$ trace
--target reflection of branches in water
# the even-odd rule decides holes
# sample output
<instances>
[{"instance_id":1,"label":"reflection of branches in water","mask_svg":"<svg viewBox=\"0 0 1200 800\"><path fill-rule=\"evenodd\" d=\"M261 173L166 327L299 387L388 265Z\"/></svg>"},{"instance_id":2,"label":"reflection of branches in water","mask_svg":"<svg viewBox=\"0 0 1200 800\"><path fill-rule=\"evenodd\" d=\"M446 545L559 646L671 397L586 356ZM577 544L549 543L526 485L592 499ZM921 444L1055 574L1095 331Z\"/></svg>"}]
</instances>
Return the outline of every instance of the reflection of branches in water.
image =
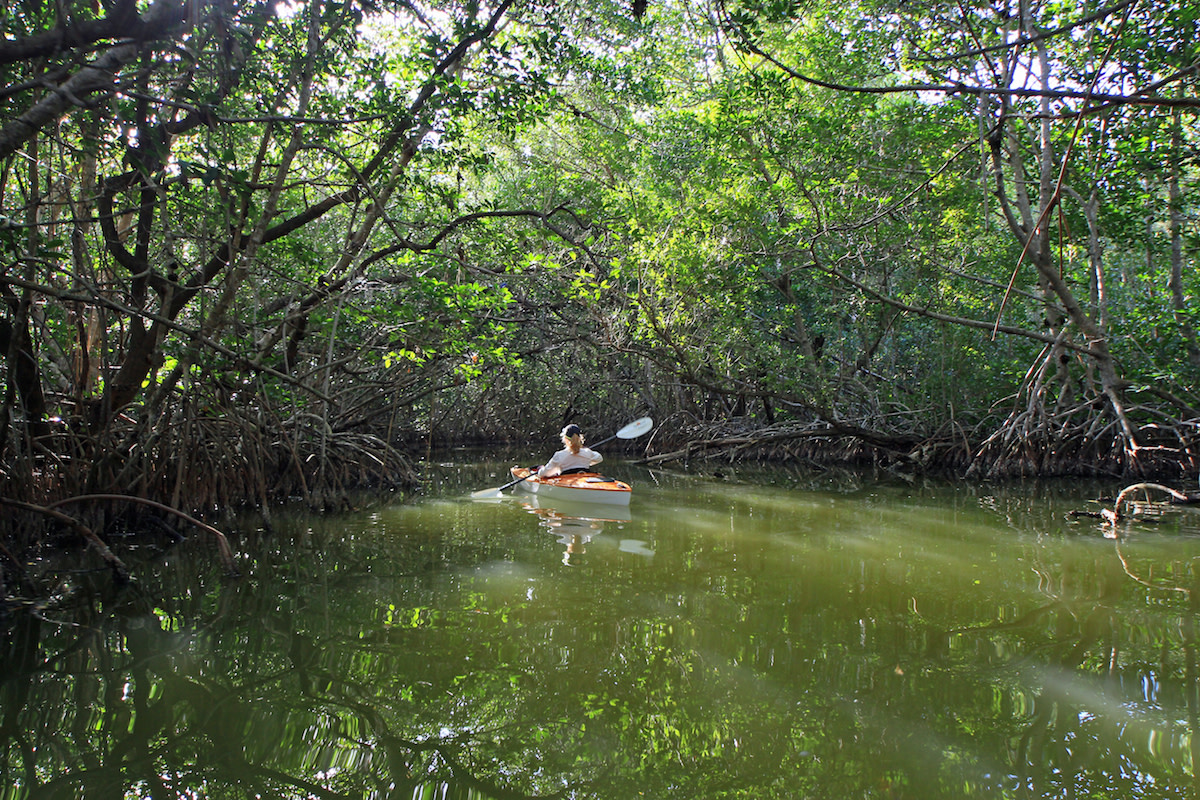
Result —
<instances>
[{"instance_id":1,"label":"reflection of branches in water","mask_svg":"<svg viewBox=\"0 0 1200 800\"><path fill-rule=\"evenodd\" d=\"M505 725L481 730L434 736L419 741L396 733L388 712L389 705L355 700L354 696L370 696L368 689L346 678L318 668L314 674L313 654L320 652L314 641L306 640L300 632L292 631L288 652L305 697L317 708L338 718L348 713L365 724L370 733L366 741L355 740L356 745L374 751L383 750L388 773L377 776L380 791L388 796L409 797L420 787L432 784L472 790L495 800L549 800L566 796L581 786L572 785L552 794L531 795L484 778L465 764L463 756L474 748L534 727L534 723L510 722ZM317 682L325 688L319 693L312 691ZM494 769L495 763L489 762L488 767Z\"/></svg>"},{"instance_id":2,"label":"reflection of branches in water","mask_svg":"<svg viewBox=\"0 0 1200 800\"><path fill-rule=\"evenodd\" d=\"M1013 731L1011 772L1020 790L1032 797L1086 795L1086 786L1096 780L1096 774L1123 775L1145 774L1145 764L1135 757L1133 728L1142 716L1115 698L1111 700L1112 714L1104 712L1111 702L1104 697L1106 689L1088 689L1092 677L1118 679L1124 628L1133 623L1126 619L1121 600L1127 580L1116 560L1096 558L1096 573L1084 564L1072 566L1068 561L1057 576L1039 570L1040 588L1050 594L1047 601L1013 619L954 629L946 633L986 635L1007 632L1044 639L1043 645L1022 648L1027 655L1040 648L1046 655L1035 662L1025 661L1022 670L1035 669L1042 675L1037 683L1013 690L1028 694L1029 710L1020 731ZM1120 731L1108 745L1096 732L1111 725Z\"/></svg>"},{"instance_id":3,"label":"reflection of branches in water","mask_svg":"<svg viewBox=\"0 0 1200 800\"><path fill-rule=\"evenodd\" d=\"M1188 725L1190 733L1189 750L1192 765L1200 764L1200 677L1197 670L1195 619L1200 606L1200 573L1193 560L1192 569L1192 577L1193 585L1188 596L1188 614L1184 616L1181 628L1184 644L1183 648L1185 663L1185 701L1188 712ZM1200 771L1193 768L1192 781L1193 797L1200 796Z\"/></svg>"},{"instance_id":4,"label":"reflection of branches in water","mask_svg":"<svg viewBox=\"0 0 1200 800\"><path fill-rule=\"evenodd\" d=\"M1136 575L1131 568L1121 548L1120 540L1116 540L1116 555L1121 564L1126 575L1135 582L1150 589L1157 590L1177 592L1186 595L1191 595L1191 590L1184 587L1164 585L1157 585Z\"/></svg>"},{"instance_id":5,"label":"reflection of branches in water","mask_svg":"<svg viewBox=\"0 0 1200 800\"><path fill-rule=\"evenodd\" d=\"M1187 713L1187 722L1189 733L1189 753L1192 764L1200 764L1200 673L1197 669L1197 658L1195 618L1200 609L1200 572L1194 558L1191 565L1192 586L1166 585L1162 582L1154 583L1138 576L1131 567L1118 539L1115 544L1115 551L1125 573L1133 581L1152 590L1174 592L1187 597L1187 614L1182 615L1180 630L1183 642L1182 648L1184 659L1184 681L1183 692ZM1192 771L1192 796L1200 796L1200 771ZM1119 499L1114 509L1119 510Z\"/></svg>"},{"instance_id":6,"label":"reflection of branches in water","mask_svg":"<svg viewBox=\"0 0 1200 800\"><path fill-rule=\"evenodd\" d=\"M123 797L132 788L157 798L182 797L202 786L214 798L229 792L241 796L311 797L332 800L358 798L371 789L388 796L410 796L422 786L468 791L499 800L530 800L534 797L562 797L581 788L579 782L546 795L532 795L491 779L470 765L475 760L492 770L494 762L476 753L527 727L512 721L509 728L449 734L416 740L397 731L410 717L384 702L355 699L372 696L367 686L321 669L300 654L319 652L312 641L291 646L288 660L264 671L243 663L250 679L235 686L189 679L174 657L177 633L163 627L153 608L135 603L117 615L118 638L92 637L90 645L74 649L70 667L76 690L33 705L30 698L46 695L33 684L47 666L39 657L47 626L26 615L5 642L3 682L11 697L26 697L25 704L9 702L0 732L0 772L5 782L45 796ZM301 739L311 748L352 746L363 758L378 752L387 760L374 770L317 770L308 758L293 760L296 770L270 760ZM299 675L302 700L284 713L283 732L295 734L297 741L254 734L254 710L264 698L296 696L292 677ZM287 729L309 714L330 720L325 737L312 742L312 724L300 723L303 730ZM38 763L40 755L58 752L69 769ZM127 657L114 666L113 651ZM75 714L75 726L64 719Z\"/></svg>"},{"instance_id":7,"label":"reflection of branches in water","mask_svg":"<svg viewBox=\"0 0 1200 800\"><path fill-rule=\"evenodd\" d=\"M1061 748L1059 753L1047 752L1052 740L1051 731L1057 724L1066 727L1073 717L1062 708L1068 697L1054 697L1055 692L1062 694L1064 690L1046 681L1034 699L1034 714L1020 738L1017 748L1017 769L1023 785L1036 788L1044 777L1033 774L1033 768L1039 766L1050 767L1049 773L1070 776L1075 775L1076 755L1068 748ZM1060 639L1057 655L1049 662L1061 673L1072 673L1080 668L1089 650L1107 634L1110 657L1105 662L1112 664L1114 617L1114 609L1099 604L1082 621L1072 640ZM1064 756L1068 759L1068 766L1057 770L1051 767L1056 758ZM1064 729L1064 737L1070 734Z\"/></svg>"},{"instance_id":8,"label":"reflection of branches in water","mask_svg":"<svg viewBox=\"0 0 1200 800\"><path fill-rule=\"evenodd\" d=\"M1120 658L1127 628L1136 624L1119 602L1127 579L1152 590L1173 592L1188 597L1189 611L1181 615L1182 646L1184 661L1181 690L1185 695L1188 711L1187 730L1191 759L1200 754L1200 736L1193 618L1197 608L1195 589L1142 579L1117 542L1117 559L1097 562L1102 568L1097 591L1059 597L1054 602L1029 612L1013 623L984 626L982 630L1033 626L1050 612L1059 611L1053 634L1054 649L1040 687L1032 699L1032 714L1014 747L1014 771L1022 788L1033 796L1085 793L1090 773L1097 770L1138 782L1152 779L1160 786L1164 776L1150 776L1135 752L1139 739L1134 730L1146 725L1154 733L1151 707L1139 711L1128 701L1106 697L1107 690L1098 688L1095 697L1089 694L1080 671L1105 675L1117 682L1110 687L1112 691L1122 686ZM1105 746L1098 736L1086 734L1085 726L1111 726L1116 732L1114 741ZM1090 667L1086 666L1092 653L1101 657ZM1162 724L1172 727L1179 723L1173 719L1163 719ZM1077 588L1096 584L1077 582ZM1200 787L1192 775L1193 789Z\"/></svg>"},{"instance_id":9,"label":"reflection of branches in water","mask_svg":"<svg viewBox=\"0 0 1200 800\"><path fill-rule=\"evenodd\" d=\"M0 688L10 690L11 696L28 697L36 665L41 626L38 620L27 616L17 618L8 636L0 638L4 648L0 661L1 671ZM24 773L25 785L31 786L36 784L36 757L33 747L25 735L15 708L9 708L0 726L0 772L6 785L13 785L15 781L8 766L8 754L13 748L19 754Z\"/></svg>"},{"instance_id":10,"label":"reflection of branches in water","mask_svg":"<svg viewBox=\"0 0 1200 800\"><path fill-rule=\"evenodd\" d=\"M535 708L523 714L506 675L483 685L477 695L460 683L458 672L435 678L436 656L406 683L420 693L425 678L450 692L441 718L381 687L385 675L402 674L414 658L410 644L387 641L398 629L375 631L372 642L339 629L341 608L327 608L331 582L359 582L362 576L327 568L347 561L340 548L364 545L337 538L340 528L305 525L303 548L277 535L260 540L268 555L247 557L251 581L221 582L219 565L210 559L165 557L144 552L138 582L116 591L104 572L71 572L58 601L42 610L49 623L36 619L33 607L15 610L0 642L0 786L20 786L32 796L121 797L128 793L171 798L201 790L208 797L359 798L366 796L465 795L524 800L540 789L549 795L581 794L609 768L598 763L571 767L582 732L567 719L574 698L563 695L563 709ZM440 574L443 552L422 542L398 543L388 539L388 564L402 563L410 575ZM548 783L547 761L563 760L567 782ZM323 610L319 616L283 613L310 604ZM439 726L463 713L467 716L451 735ZM295 634L310 620L320 631ZM286 578L270 584L276 564ZM230 603L240 608L237 618L226 617Z\"/></svg>"}]
</instances>

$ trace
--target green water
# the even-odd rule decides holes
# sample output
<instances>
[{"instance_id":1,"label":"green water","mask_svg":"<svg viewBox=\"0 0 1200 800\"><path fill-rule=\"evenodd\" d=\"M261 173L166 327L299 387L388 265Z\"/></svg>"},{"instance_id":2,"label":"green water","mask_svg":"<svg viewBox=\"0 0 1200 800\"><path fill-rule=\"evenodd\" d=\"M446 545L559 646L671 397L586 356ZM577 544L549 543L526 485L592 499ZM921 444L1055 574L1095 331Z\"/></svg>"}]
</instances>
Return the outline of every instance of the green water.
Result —
<instances>
[{"instance_id":1,"label":"green water","mask_svg":"<svg viewBox=\"0 0 1200 800\"><path fill-rule=\"evenodd\" d=\"M474 502L470 490L505 482L500 465L428 464L426 499L337 516L277 516L274 531L230 530L243 576L224 579L214 546L200 535L168 551L119 549L135 567L137 585L114 595L103 573L64 570L62 595L46 608L14 612L0 656L0 798L605 798L1200 798L1196 634L1200 510L1179 509L1122 526L1116 540L1094 519L1069 517L1120 485L913 485L871 477L808 478L776 471L732 470L719 478L605 465L636 486L629 511L529 508L517 501Z\"/></svg>"}]
</instances>

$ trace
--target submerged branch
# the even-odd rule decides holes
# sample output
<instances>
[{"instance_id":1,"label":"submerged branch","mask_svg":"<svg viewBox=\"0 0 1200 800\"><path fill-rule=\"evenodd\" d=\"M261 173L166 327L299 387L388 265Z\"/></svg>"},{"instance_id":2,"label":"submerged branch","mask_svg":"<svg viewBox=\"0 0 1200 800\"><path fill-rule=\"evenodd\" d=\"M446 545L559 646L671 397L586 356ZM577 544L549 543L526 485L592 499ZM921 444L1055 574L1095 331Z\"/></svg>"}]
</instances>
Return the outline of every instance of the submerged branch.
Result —
<instances>
[{"instance_id":1,"label":"submerged branch","mask_svg":"<svg viewBox=\"0 0 1200 800\"><path fill-rule=\"evenodd\" d=\"M110 566L119 582L128 582L130 575L128 568L120 558L116 556L98 535L87 526L78 520L49 506L43 506L0 496L0 504L44 515L68 525L92 544L97 550L103 560Z\"/></svg>"},{"instance_id":2,"label":"submerged branch","mask_svg":"<svg viewBox=\"0 0 1200 800\"><path fill-rule=\"evenodd\" d=\"M48 506L48 510L71 502L83 502L95 500L109 500L124 501L146 505L165 512L173 514L212 534L216 537L223 561L231 577L238 575L232 552L226 536L216 528L170 506L151 500L128 495L101 493L74 496L57 501Z\"/></svg>"},{"instance_id":3,"label":"submerged branch","mask_svg":"<svg viewBox=\"0 0 1200 800\"><path fill-rule=\"evenodd\" d=\"M1126 504L1128 497L1135 492L1142 491L1155 490L1168 494L1175 500L1181 502L1192 502L1192 498L1185 494L1160 484L1154 483L1138 483L1126 487L1118 495L1111 510L1105 509L1101 511L1101 515L1109 524L1114 525L1118 521L1126 517L1121 508Z\"/></svg>"}]
</instances>

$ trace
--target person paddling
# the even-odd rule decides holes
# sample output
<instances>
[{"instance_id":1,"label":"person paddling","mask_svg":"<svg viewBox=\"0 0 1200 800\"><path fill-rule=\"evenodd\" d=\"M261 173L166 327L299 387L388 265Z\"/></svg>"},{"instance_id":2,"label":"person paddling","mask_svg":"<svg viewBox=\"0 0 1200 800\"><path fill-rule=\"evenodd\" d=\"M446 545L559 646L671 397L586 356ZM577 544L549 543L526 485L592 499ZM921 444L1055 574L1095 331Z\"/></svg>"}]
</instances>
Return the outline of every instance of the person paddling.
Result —
<instances>
[{"instance_id":1,"label":"person paddling","mask_svg":"<svg viewBox=\"0 0 1200 800\"><path fill-rule=\"evenodd\" d=\"M539 478L547 478L559 475L590 471L592 466L601 462L604 458L601 454L584 446L584 437L579 426L575 424L569 424L562 429L560 435L564 448L557 451L545 465L534 470Z\"/></svg>"}]
</instances>

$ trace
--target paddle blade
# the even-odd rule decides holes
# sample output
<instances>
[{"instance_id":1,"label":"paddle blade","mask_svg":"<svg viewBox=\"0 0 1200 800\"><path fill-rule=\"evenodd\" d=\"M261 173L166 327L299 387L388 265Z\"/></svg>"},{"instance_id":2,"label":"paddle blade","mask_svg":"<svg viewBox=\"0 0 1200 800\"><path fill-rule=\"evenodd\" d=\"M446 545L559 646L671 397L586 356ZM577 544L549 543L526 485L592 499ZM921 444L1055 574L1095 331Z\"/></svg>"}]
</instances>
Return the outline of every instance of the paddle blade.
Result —
<instances>
[{"instance_id":1,"label":"paddle blade","mask_svg":"<svg viewBox=\"0 0 1200 800\"><path fill-rule=\"evenodd\" d=\"M629 439L636 438L645 434L653 427L653 420L649 417L644 417L630 423L622 428L616 433L616 437L624 439Z\"/></svg>"},{"instance_id":2,"label":"paddle blade","mask_svg":"<svg viewBox=\"0 0 1200 800\"><path fill-rule=\"evenodd\" d=\"M487 489L479 490L471 493L470 497L473 499L487 499L500 498L504 497L500 488L489 488Z\"/></svg>"}]
</instances>

